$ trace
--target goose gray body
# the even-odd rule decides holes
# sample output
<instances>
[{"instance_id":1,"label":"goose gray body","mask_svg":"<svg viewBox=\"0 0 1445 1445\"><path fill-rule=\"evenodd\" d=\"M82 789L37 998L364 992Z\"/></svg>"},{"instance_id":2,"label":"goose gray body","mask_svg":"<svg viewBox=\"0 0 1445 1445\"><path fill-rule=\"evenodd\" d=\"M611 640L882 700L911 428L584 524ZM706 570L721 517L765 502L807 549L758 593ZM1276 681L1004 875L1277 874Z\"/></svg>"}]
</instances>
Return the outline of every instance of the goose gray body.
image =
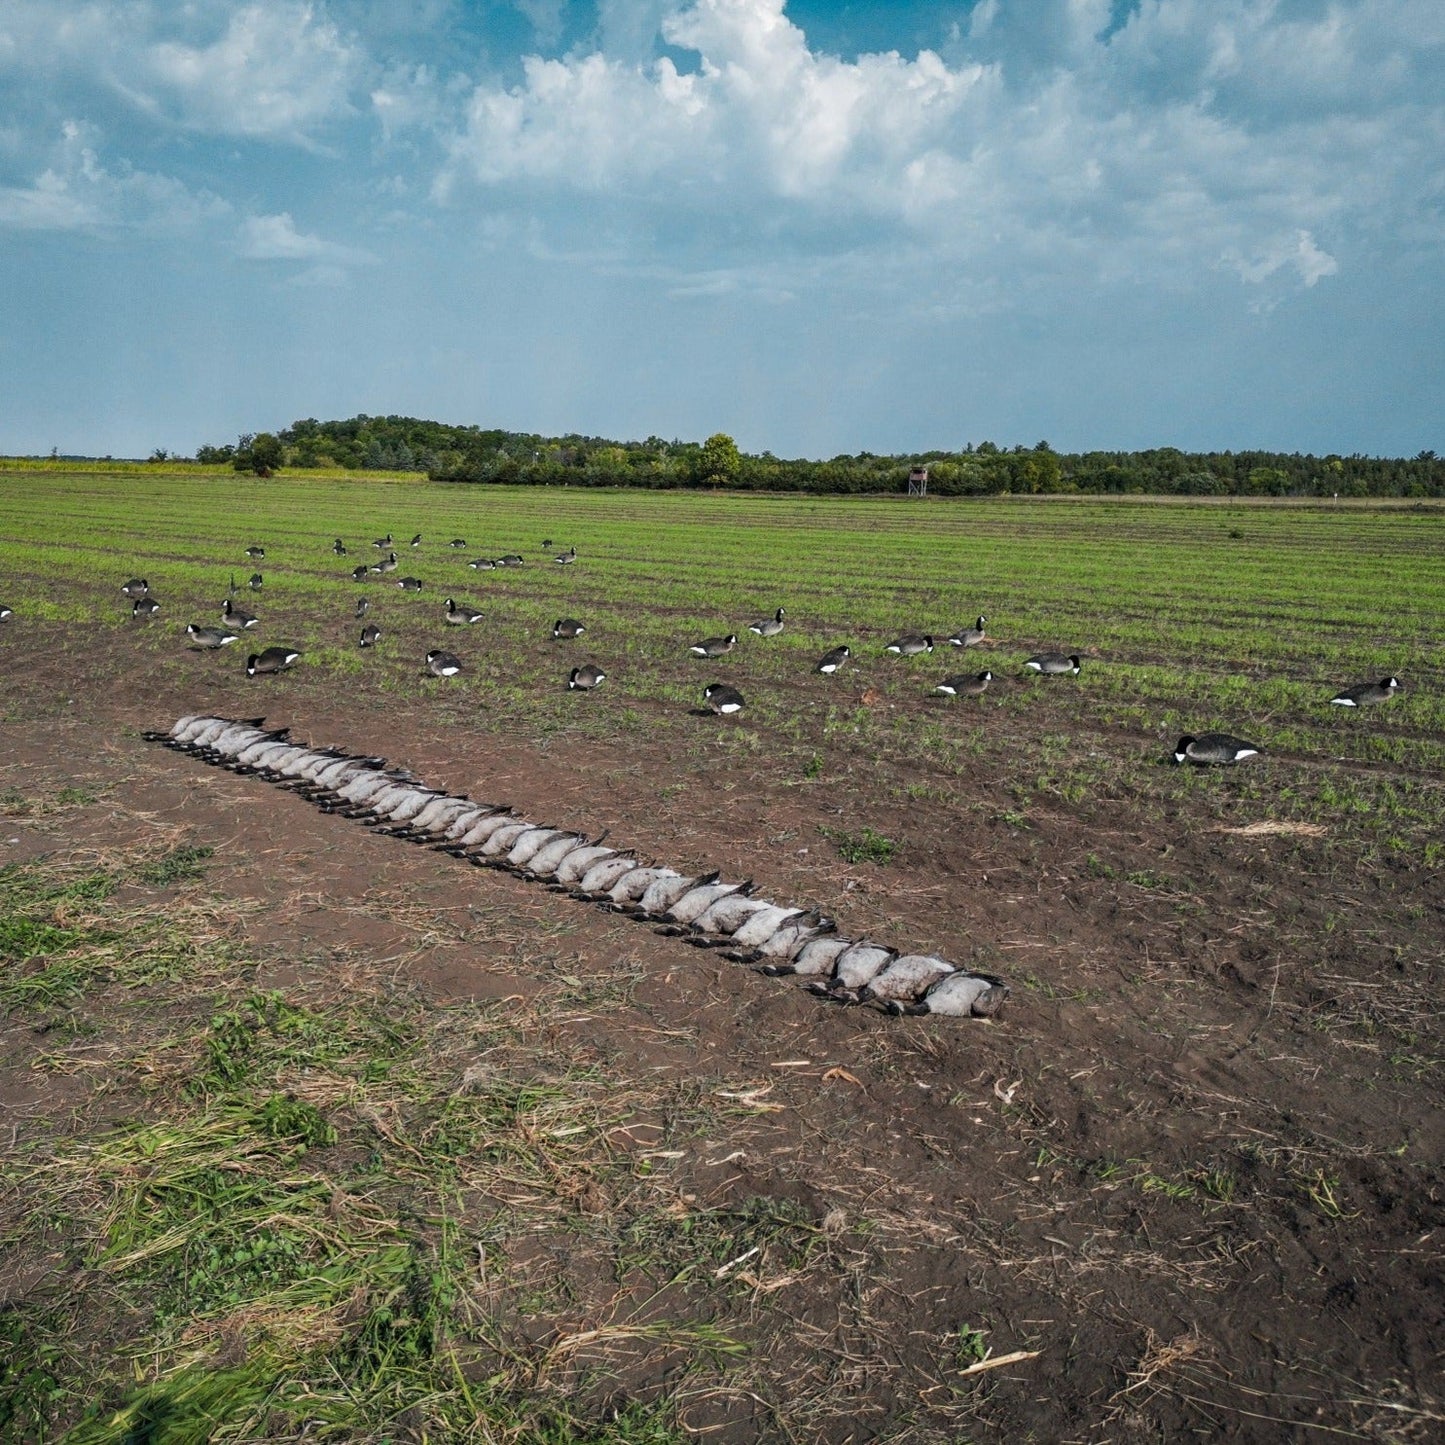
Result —
<instances>
[{"instance_id":1,"label":"goose gray body","mask_svg":"<svg viewBox=\"0 0 1445 1445\"><path fill-rule=\"evenodd\" d=\"M938 980L956 971L953 965L935 956L910 954L899 956L859 990L859 1000L886 1003L894 1001L913 1004Z\"/></svg>"},{"instance_id":2,"label":"goose gray body","mask_svg":"<svg viewBox=\"0 0 1445 1445\"><path fill-rule=\"evenodd\" d=\"M195 647L208 650L217 650L237 641L240 634L221 628L207 627L191 622L186 628L186 632Z\"/></svg>"},{"instance_id":3,"label":"goose gray body","mask_svg":"<svg viewBox=\"0 0 1445 1445\"><path fill-rule=\"evenodd\" d=\"M549 844L564 835L564 830L547 827L536 827L519 837L507 854L504 861L507 867L520 868L527 866L540 851Z\"/></svg>"},{"instance_id":4,"label":"goose gray body","mask_svg":"<svg viewBox=\"0 0 1445 1445\"><path fill-rule=\"evenodd\" d=\"M486 858L503 857L509 852L512 846L523 834L536 828L536 824L526 820L516 820L495 830L479 849L480 856Z\"/></svg>"},{"instance_id":5,"label":"goose gray body","mask_svg":"<svg viewBox=\"0 0 1445 1445\"><path fill-rule=\"evenodd\" d=\"M618 850L602 844L592 844L578 849L568 855L558 867L554 876L559 884L570 886L578 884L592 866L608 858L617 855Z\"/></svg>"},{"instance_id":6,"label":"goose gray body","mask_svg":"<svg viewBox=\"0 0 1445 1445\"><path fill-rule=\"evenodd\" d=\"M832 649L820 658L814 669L818 673L830 675L839 670L850 657L850 648L844 644Z\"/></svg>"},{"instance_id":7,"label":"goose gray body","mask_svg":"<svg viewBox=\"0 0 1445 1445\"><path fill-rule=\"evenodd\" d=\"M889 1012L897 1014L923 1015L932 1014L959 1017L990 1017L997 1013L1009 996L1010 991L1006 985L960 971L956 971L935 982L916 1004L907 1005L895 1000L888 1003Z\"/></svg>"},{"instance_id":8,"label":"goose gray body","mask_svg":"<svg viewBox=\"0 0 1445 1445\"><path fill-rule=\"evenodd\" d=\"M1024 667L1045 675L1078 675L1081 669L1081 659L1079 655L1068 655L1057 652L1046 652L1032 656L1024 662Z\"/></svg>"},{"instance_id":9,"label":"goose gray body","mask_svg":"<svg viewBox=\"0 0 1445 1445\"><path fill-rule=\"evenodd\" d=\"M445 622L450 625L474 625L482 621L484 615L481 610L466 604L459 604L453 598L447 597L445 605Z\"/></svg>"},{"instance_id":10,"label":"goose gray body","mask_svg":"<svg viewBox=\"0 0 1445 1445\"><path fill-rule=\"evenodd\" d=\"M376 624L366 624L360 631L359 646L364 649L376 646L381 639L382 635L381 629Z\"/></svg>"},{"instance_id":11,"label":"goose gray body","mask_svg":"<svg viewBox=\"0 0 1445 1445\"><path fill-rule=\"evenodd\" d=\"M701 880L695 877L666 872L648 886L639 899L636 912L645 917L658 917L664 914Z\"/></svg>"},{"instance_id":12,"label":"goose gray body","mask_svg":"<svg viewBox=\"0 0 1445 1445\"><path fill-rule=\"evenodd\" d=\"M149 585L147 579L139 578L133 578L122 584L120 589L126 597L135 600L145 597L149 594Z\"/></svg>"},{"instance_id":13,"label":"goose gray body","mask_svg":"<svg viewBox=\"0 0 1445 1445\"><path fill-rule=\"evenodd\" d=\"M692 655L704 658L715 658L723 656L731 652L738 641L736 634L730 634L725 637L717 637L707 638L689 647L689 651Z\"/></svg>"},{"instance_id":14,"label":"goose gray body","mask_svg":"<svg viewBox=\"0 0 1445 1445\"><path fill-rule=\"evenodd\" d=\"M249 657L247 661L246 670L248 676L269 675L280 673L292 667L303 654L298 650L281 646L273 646Z\"/></svg>"},{"instance_id":15,"label":"goose gray body","mask_svg":"<svg viewBox=\"0 0 1445 1445\"><path fill-rule=\"evenodd\" d=\"M854 942L835 959L832 982L837 987L854 993L873 980L896 956L895 951L866 941Z\"/></svg>"},{"instance_id":16,"label":"goose gray body","mask_svg":"<svg viewBox=\"0 0 1445 1445\"><path fill-rule=\"evenodd\" d=\"M975 625L970 627L962 627L948 637L948 641L951 645L963 648L975 646L983 642L986 637L985 631L986 617L980 614L977 619Z\"/></svg>"},{"instance_id":17,"label":"goose gray body","mask_svg":"<svg viewBox=\"0 0 1445 1445\"><path fill-rule=\"evenodd\" d=\"M1209 733L1197 737L1188 735L1181 737L1173 753L1175 764L1191 763L1202 766L1215 765L1232 765L1260 753L1257 746L1227 734Z\"/></svg>"},{"instance_id":18,"label":"goose gray body","mask_svg":"<svg viewBox=\"0 0 1445 1445\"><path fill-rule=\"evenodd\" d=\"M745 704L742 695L737 689L727 685L714 683L704 689L704 699L710 709L716 714L723 716L733 715L741 711Z\"/></svg>"},{"instance_id":19,"label":"goose gray body","mask_svg":"<svg viewBox=\"0 0 1445 1445\"><path fill-rule=\"evenodd\" d=\"M692 927L698 934L712 934L730 937L752 916L773 906L766 901L734 893L722 897L712 904L693 922Z\"/></svg>"},{"instance_id":20,"label":"goose gray body","mask_svg":"<svg viewBox=\"0 0 1445 1445\"><path fill-rule=\"evenodd\" d=\"M230 626L246 630L253 628L258 624L258 617L236 608L227 598L223 604L221 611L223 620Z\"/></svg>"},{"instance_id":21,"label":"goose gray body","mask_svg":"<svg viewBox=\"0 0 1445 1445\"><path fill-rule=\"evenodd\" d=\"M986 670L974 675L960 675L947 678L933 688L933 693L950 697L967 696L981 696L986 690L993 678L992 672Z\"/></svg>"},{"instance_id":22,"label":"goose gray body","mask_svg":"<svg viewBox=\"0 0 1445 1445\"><path fill-rule=\"evenodd\" d=\"M745 921L733 934L733 943L740 949L757 948L769 939L784 925L803 917L805 911L796 907L770 904L767 908L759 911Z\"/></svg>"},{"instance_id":23,"label":"goose gray body","mask_svg":"<svg viewBox=\"0 0 1445 1445\"><path fill-rule=\"evenodd\" d=\"M577 638L586 630L584 624L575 618L559 618L554 623L552 634L553 640L571 640Z\"/></svg>"},{"instance_id":24,"label":"goose gray body","mask_svg":"<svg viewBox=\"0 0 1445 1445\"><path fill-rule=\"evenodd\" d=\"M1342 690L1330 699L1331 704L1348 707L1356 707L1376 704L1390 700L1402 688L1399 680L1393 676L1383 679L1356 684Z\"/></svg>"},{"instance_id":25,"label":"goose gray body","mask_svg":"<svg viewBox=\"0 0 1445 1445\"><path fill-rule=\"evenodd\" d=\"M771 618L763 619L750 625L748 630L762 637L769 638L781 634L784 629L784 609L779 607Z\"/></svg>"},{"instance_id":26,"label":"goose gray body","mask_svg":"<svg viewBox=\"0 0 1445 1445\"><path fill-rule=\"evenodd\" d=\"M804 948L830 934L834 926L833 922L807 913L783 922L770 936L759 943L753 957L787 961L800 954Z\"/></svg>"},{"instance_id":27,"label":"goose gray body","mask_svg":"<svg viewBox=\"0 0 1445 1445\"><path fill-rule=\"evenodd\" d=\"M914 656L932 652L935 643L931 635L907 634L885 645L884 651L901 656Z\"/></svg>"},{"instance_id":28,"label":"goose gray body","mask_svg":"<svg viewBox=\"0 0 1445 1445\"><path fill-rule=\"evenodd\" d=\"M153 597L147 596L135 600L132 605L132 618L153 616L161 610L161 604Z\"/></svg>"},{"instance_id":29,"label":"goose gray body","mask_svg":"<svg viewBox=\"0 0 1445 1445\"><path fill-rule=\"evenodd\" d=\"M514 816L508 811L503 810L489 816L476 820L456 841L458 847L463 848L481 847L496 833L510 824Z\"/></svg>"},{"instance_id":30,"label":"goose gray body","mask_svg":"<svg viewBox=\"0 0 1445 1445\"><path fill-rule=\"evenodd\" d=\"M420 592L424 585L421 579L411 576L407 576L396 580L396 585L407 592Z\"/></svg>"},{"instance_id":31,"label":"goose gray body","mask_svg":"<svg viewBox=\"0 0 1445 1445\"><path fill-rule=\"evenodd\" d=\"M698 918L717 900L729 894L741 891L746 885L738 883L712 882L696 886L683 894L662 916L668 922L685 925L691 924Z\"/></svg>"},{"instance_id":32,"label":"goose gray body","mask_svg":"<svg viewBox=\"0 0 1445 1445\"><path fill-rule=\"evenodd\" d=\"M792 974L802 977L824 977L831 976L839 956L854 945L850 939L832 937L811 939L805 943L788 965L767 967L763 971L770 974Z\"/></svg>"},{"instance_id":33,"label":"goose gray body","mask_svg":"<svg viewBox=\"0 0 1445 1445\"><path fill-rule=\"evenodd\" d=\"M528 873L535 878L552 878L563 861L573 852L585 845L585 839L576 833L564 832L535 853L528 866Z\"/></svg>"},{"instance_id":34,"label":"goose gray body","mask_svg":"<svg viewBox=\"0 0 1445 1445\"><path fill-rule=\"evenodd\" d=\"M441 650L432 650L426 655L425 664L427 671L436 677L448 677L456 675L462 670L461 660L454 654Z\"/></svg>"},{"instance_id":35,"label":"goose gray body","mask_svg":"<svg viewBox=\"0 0 1445 1445\"><path fill-rule=\"evenodd\" d=\"M615 905L629 905L637 903L652 884L663 878L680 878L675 870L654 866L642 866L629 870L608 891L609 898Z\"/></svg>"},{"instance_id":36,"label":"goose gray body","mask_svg":"<svg viewBox=\"0 0 1445 1445\"><path fill-rule=\"evenodd\" d=\"M588 664L572 669L568 681L568 689L587 691L597 688L606 678L605 672L594 664Z\"/></svg>"},{"instance_id":37,"label":"goose gray body","mask_svg":"<svg viewBox=\"0 0 1445 1445\"><path fill-rule=\"evenodd\" d=\"M618 854L598 861L591 865L579 880L576 886L578 892L591 897L606 893L627 872L637 866L636 859L628 855Z\"/></svg>"}]
</instances>

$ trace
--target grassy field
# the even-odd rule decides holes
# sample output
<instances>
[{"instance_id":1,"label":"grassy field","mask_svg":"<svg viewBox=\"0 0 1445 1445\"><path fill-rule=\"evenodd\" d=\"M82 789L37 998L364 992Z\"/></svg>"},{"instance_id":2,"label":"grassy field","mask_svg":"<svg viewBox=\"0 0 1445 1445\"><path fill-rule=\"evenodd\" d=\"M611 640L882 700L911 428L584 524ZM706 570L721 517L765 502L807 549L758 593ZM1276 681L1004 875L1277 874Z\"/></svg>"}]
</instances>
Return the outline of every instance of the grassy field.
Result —
<instances>
[{"instance_id":1,"label":"grassy field","mask_svg":"<svg viewBox=\"0 0 1445 1445\"><path fill-rule=\"evenodd\" d=\"M124 477L9 470L0 487L0 667L0 1071L12 1146L0 1170L0 1441L461 1440L527 1445L877 1441L1273 1439L1290 1430L1417 1445L1438 1429L1438 1282L1425 1241L1438 1229L1445 807L1445 508L1001 500L955 502L446 487L423 482L181 475L146 467ZM507 800L690 867L719 866L889 937L1004 973L1015 995L996 1027L838 1009L577 904L311 811L296 798L139 743L137 731L194 710L267 715L318 741L424 760L428 781L523 787ZM1180 733L1222 729L1259 743L1264 756L1234 770L1180 769L1165 761ZM233 581L259 629L218 654L187 648L186 622L215 623ZM882 646L904 630L945 635L983 613L989 642L902 661ZM1397 674L1400 696L1356 713L1328 705L1341 685ZM280 642L304 651L295 670L248 682L244 650ZM1022 659L1043 648L1082 654L1078 679L1025 675ZM935 699L937 679L989 667L998 679L980 699ZM722 679L745 693L740 719L699 716L702 686ZM134 621L119 586L144 575L163 611ZM457 650L467 670L445 681L422 672L429 647ZM568 693L567 670L590 659L609 673L595 694ZM390 531L399 570L352 582ZM701 663L687 644L736 630L732 654ZM477 627L444 625L447 595L483 608ZM811 666L841 641L854 657L831 679ZM766 641L745 629L782 605L788 626ZM466 561L513 552L523 568L473 572ZM358 595L384 640L359 650ZM554 618L583 619L580 641L552 642Z\"/></svg>"},{"instance_id":2,"label":"grassy field","mask_svg":"<svg viewBox=\"0 0 1445 1445\"><path fill-rule=\"evenodd\" d=\"M749 705L728 746L792 755L800 768L881 759L954 773L981 765L1005 771L1018 796L1139 788L1146 808L1211 783L1148 768L1182 733L1224 729L1299 762L1281 796L1295 818L1320 821L1347 809L1371 821L1381 845L1438 858L1439 778L1445 774L1445 566L1445 509L1420 507L1283 507L1015 500L918 504L895 499L736 499L717 495L450 487L431 484L175 477L152 471L125 483L55 473L8 477L0 501L0 600L25 616L92 629L128 629L175 680L198 667L179 635L186 621L214 622L227 588L251 575L246 545L265 545L264 591L238 598L264 618L256 640L304 650L296 676L366 694L428 696L538 738L582 732L671 738L684 749L697 737L689 716L706 682L723 678L742 687ZM897 662L881 648L903 630L945 635L984 613L992 646ZM927 694L945 673L988 666L999 680L979 704L941 710ZM1406 690L1386 708L1353 715L1326 702L1341 685L1397 674ZM1083 676L1065 683L1020 681L1021 660L1041 648L1082 654ZM117 591L122 573L147 576L164 609L153 624L135 628ZM399 572L356 585L349 566L377 558L370 540L392 533L399 541ZM418 679L423 653L441 645L459 650L469 671L443 686ZM610 681L582 705L561 686L571 664L594 659ZM355 598L369 594L384 643L369 656L356 649ZM704 665L687 656L687 643L733 630L742 638L732 656ZM488 616L475 630L440 626L445 596L474 601ZM810 673L817 656L840 641L853 647L852 670L830 680ZM583 618L587 636L564 650L546 640L558 615ZM785 605L786 633L762 643L746 625ZM464 562L517 551L526 567L477 573ZM1067 712L1039 712L1041 688L1068 689ZM423 592L404 595L392 583L408 574L423 580ZM579 563L561 568L550 557L576 545ZM240 645L204 667L238 666ZM336 535L350 546L344 559L329 551ZM860 689L886 705L860 706Z\"/></svg>"}]
</instances>

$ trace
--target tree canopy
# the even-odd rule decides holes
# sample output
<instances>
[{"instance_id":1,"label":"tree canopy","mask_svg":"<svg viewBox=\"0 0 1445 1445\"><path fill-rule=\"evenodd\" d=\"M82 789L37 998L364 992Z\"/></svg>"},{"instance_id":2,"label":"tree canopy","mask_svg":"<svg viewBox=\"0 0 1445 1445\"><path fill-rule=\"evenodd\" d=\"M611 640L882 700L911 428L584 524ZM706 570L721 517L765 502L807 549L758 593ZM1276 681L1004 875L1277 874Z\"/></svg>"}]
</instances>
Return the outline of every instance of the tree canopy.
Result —
<instances>
[{"instance_id":1,"label":"tree canopy","mask_svg":"<svg viewBox=\"0 0 1445 1445\"><path fill-rule=\"evenodd\" d=\"M1056 452L1047 442L1009 448L987 441L953 450L882 456L866 452L824 460L788 459L742 452L732 437L720 430L701 443L651 436L641 441L623 441L577 434L555 437L404 417L359 415L346 420L303 419L277 432L241 436L236 446L200 447L196 461L228 464L263 475L280 468L324 467L417 473L452 482L661 488L703 486L760 491L860 494L903 492L911 467L928 466L930 496L1066 493L1324 497L1445 496L1445 463L1430 449L1407 459L1252 451L1189 453L1168 447L1136 451Z\"/></svg>"}]
</instances>

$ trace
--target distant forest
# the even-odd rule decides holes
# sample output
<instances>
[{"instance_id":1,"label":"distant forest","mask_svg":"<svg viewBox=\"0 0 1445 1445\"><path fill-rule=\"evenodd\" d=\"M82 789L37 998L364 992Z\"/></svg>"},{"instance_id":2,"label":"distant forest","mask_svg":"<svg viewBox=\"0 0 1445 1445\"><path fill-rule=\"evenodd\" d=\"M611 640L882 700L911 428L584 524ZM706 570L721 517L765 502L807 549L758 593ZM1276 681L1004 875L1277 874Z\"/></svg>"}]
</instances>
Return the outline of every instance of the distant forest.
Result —
<instances>
[{"instance_id":1,"label":"distant forest","mask_svg":"<svg viewBox=\"0 0 1445 1445\"><path fill-rule=\"evenodd\" d=\"M344 467L348 469L424 473L436 481L658 488L721 487L738 490L847 494L904 492L911 469L926 467L928 494L948 496L1055 493L1313 497L1445 497L1445 463L1429 450L1407 459L1249 451L1188 453L1170 447L1130 452L1058 453L1046 443L1005 448L986 441L957 451L933 451L904 456L842 455L823 461L745 454L723 433L700 443L657 438L627 442L577 435L556 438L397 416L359 416L339 421L300 420L278 433L242 436L236 446L200 447L197 462L230 463L241 469L263 469Z\"/></svg>"}]
</instances>

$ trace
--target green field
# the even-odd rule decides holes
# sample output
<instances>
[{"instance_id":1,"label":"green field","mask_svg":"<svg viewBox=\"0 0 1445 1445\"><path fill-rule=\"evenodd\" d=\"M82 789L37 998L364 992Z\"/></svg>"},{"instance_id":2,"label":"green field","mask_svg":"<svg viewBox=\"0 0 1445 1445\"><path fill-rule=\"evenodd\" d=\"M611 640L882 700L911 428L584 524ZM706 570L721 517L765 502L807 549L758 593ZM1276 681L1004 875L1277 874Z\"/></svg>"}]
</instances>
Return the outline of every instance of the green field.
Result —
<instances>
[{"instance_id":1,"label":"green field","mask_svg":"<svg viewBox=\"0 0 1445 1445\"><path fill-rule=\"evenodd\" d=\"M1445 858L1445 508L1414 506L748 497L134 472L0 474L0 796L0 1095L14 1127L0 1182L0 1441L465 1440L494 1445L676 1445L694 1439L954 1445L966 1439L1278 1439L1281 1427L1416 1445L1441 1417L1428 1385L1439 1280L1427 1247L1440 1199L1440 862ZM898 1018L836 1004L517 878L477 871L138 739L196 711L266 716L306 739L392 760L697 873L708 867L837 916L840 929L1003 975L1014 992L998 1021ZM1167 760L1180 733L1222 729L1259 743L1264 755L1234 769L1179 769ZM191 651L184 624L215 623L232 583L261 626L224 652ZM902 631L945 634L983 614L989 641L905 660L882 651ZM1329 706L1340 686L1393 673L1404 691L1370 710ZM248 681L244 651L279 642L304 650L293 671ZM1021 661L1039 649L1081 653L1079 678L1025 675ZM934 698L937 679L989 667L997 679L980 699ZM701 713L702 686L722 679L746 695L740 718ZM349 577L388 531L400 545L392 577ZM135 621L120 584L146 576L163 611ZM609 674L596 693L568 693L567 670L590 659ZM455 649L466 671L436 680L421 665L428 648ZM687 644L734 630L737 649L704 663ZM823 678L814 661L841 641L854 649L848 671ZM475 628L443 623L448 594L483 608ZM786 630L765 641L745 628L783 606ZM524 567L475 573L466 561L513 552ZM384 640L358 648L360 594ZM550 639L561 615L587 623L576 643Z\"/></svg>"},{"instance_id":2,"label":"green field","mask_svg":"<svg viewBox=\"0 0 1445 1445\"><path fill-rule=\"evenodd\" d=\"M230 584L263 619L255 640L303 648L305 659L272 693L333 686L354 695L427 697L439 711L539 739L583 734L670 740L681 751L698 746L697 708L704 683L722 678L742 688L749 707L717 745L777 756L834 776L856 765L922 768L939 788L967 767L1005 778L1022 806L1038 794L1061 794L1069 803L1139 791L1144 810L1210 784L1153 769L1181 733L1222 729L1258 742L1275 763L1268 787L1285 815L1313 821L1352 815L1385 846L1435 858L1445 760L1445 687L1439 647L1445 628L1445 511L1439 508L1018 500L740 499L731 495L449 486L429 483L174 476L151 469L123 479L51 472L7 475L0 493L0 600L16 610L15 634L33 619L55 624L46 645L85 653L106 632L170 688L241 665L241 644L216 657L185 650L184 623L213 621ZM903 630L945 634L986 613L990 645L899 662L881 648ZM1405 690L1387 706L1352 714L1326 704L1339 686L1394 674ZM984 700L948 707L928 695L945 673L988 666L998 679ZM1019 663L1040 648L1082 653L1083 676L1059 683L1022 678ZM146 575L165 610L153 623L134 625L117 587L129 575ZM391 532L398 540L399 572L358 585L348 569L378 556L370 541ZM422 655L442 645L460 652L468 672L444 684L421 676ZM609 682L587 699L566 693L566 671L583 659L603 665ZM385 639L372 654L356 648L355 598L366 592ZM732 630L741 635L734 654L713 664L689 658L688 643ZM475 629L440 626L445 596L476 602L488 615ZM820 652L842 641L853 647L852 670L829 680L810 671ZM549 627L559 615L579 616L589 630L577 644L553 645ZM472 572L464 562L516 550L528 559L521 569ZM788 630L764 643L746 625L784 605ZM263 592L247 593L249 543L266 546ZM550 552L577 546L576 566L553 565ZM391 585L409 573L426 584L417 595ZM349 556L332 556L333 537L346 539Z\"/></svg>"}]
</instances>

